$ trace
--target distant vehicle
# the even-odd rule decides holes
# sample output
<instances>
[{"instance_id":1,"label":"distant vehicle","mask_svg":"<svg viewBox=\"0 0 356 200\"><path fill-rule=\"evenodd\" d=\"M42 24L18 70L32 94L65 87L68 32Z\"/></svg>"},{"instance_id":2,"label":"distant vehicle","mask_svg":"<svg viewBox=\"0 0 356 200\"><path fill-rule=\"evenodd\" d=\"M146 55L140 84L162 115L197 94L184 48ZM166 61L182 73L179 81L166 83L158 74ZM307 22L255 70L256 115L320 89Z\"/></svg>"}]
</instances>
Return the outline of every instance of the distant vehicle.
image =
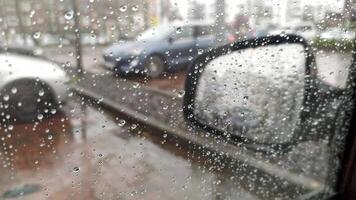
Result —
<instances>
[{"instance_id":1,"label":"distant vehicle","mask_svg":"<svg viewBox=\"0 0 356 200\"><path fill-rule=\"evenodd\" d=\"M61 45L66 45L70 44L70 41L67 39L59 35L53 34L44 34L40 36L39 41L42 46L49 46L58 45L63 44Z\"/></svg>"},{"instance_id":2,"label":"distant vehicle","mask_svg":"<svg viewBox=\"0 0 356 200\"><path fill-rule=\"evenodd\" d=\"M155 78L160 76L165 72L173 72L185 67L199 54L213 47L235 41L234 37L226 31L221 34L223 41L218 41L217 36L213 32L214 27L207 24L196 23L198 24L180 25L162 25L145 31L138 36L135 40L113 45L104 50L103 54L104 60L104 66L108 69L113 71L118 74L141 74Z\"/></svg>"},{"instance_id":3,"label":"distant vehicle","mask_svg":"<svg viewBox=\"0 0 356 200\"><path fill-rule=\"evenodd\" d=\"M10 46L2 47L0 45L0 54L3 53L11 53L23 55L28 56L42 56L43 52L43 51L29 47L14 46Z\"/></svg>"},{"instance_id":4,"label":"distant vehicle","mask_svg":"<svg viewBox=\"0 0 356 200\"><path fill-rule=\"evenodd\" d=\"M23 121L30 121L36 119L36 118L41 119L43 116L56 113L59 105L65 101L67 88L66 84L69 82L69 79L64 71L56 64L40 58L38 57L32 56L24 51L16 51L16 49L11 51L0 51L0 110L2 121L6 120Z\"/></svg>"},{"instance_id":5,"label":"distant vehicle","mask_svg":"<svg viewBox=\"0 0 356 200\"><path fill-rule=\"evenodd\" d=\"M291 27L283 27L279 28L269 31L269 35L274 35L287 34L291 34L295 33L294 29Z\"/></svg>"},{"instance_id":6,"label":"distant vehicle","mask_svg":"<svg viewBox=\"0 0 356 200\"><path fill-rule=\"evenodd\" d=\"M341 28L331 28L321 33L320 38L323 39L332 40L330 39L341 40L352 40L355 36L355 32L345 30Z\"/></svg>"}]
</instances>

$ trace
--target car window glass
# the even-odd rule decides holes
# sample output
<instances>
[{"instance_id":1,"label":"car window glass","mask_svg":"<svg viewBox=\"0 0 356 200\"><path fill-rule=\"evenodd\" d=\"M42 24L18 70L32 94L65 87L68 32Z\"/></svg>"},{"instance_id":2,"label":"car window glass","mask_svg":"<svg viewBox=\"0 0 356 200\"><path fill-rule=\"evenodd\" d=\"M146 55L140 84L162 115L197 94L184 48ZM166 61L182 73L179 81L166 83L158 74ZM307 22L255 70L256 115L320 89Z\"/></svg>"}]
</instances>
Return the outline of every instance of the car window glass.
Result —
<instances>
[{"instance_id":1,"label":"car window glass","mask_svg":"<svg viewBox=\"0 0 356 200\"><path fill-rule=\"evenodd\" d=\"M292 200L327 199L336 194L351 113L355 101L353 92L354 82L352 61L356 29L356 4L355 0L161 0L0 0L0 199L158 199L191 199ZM218 131L206 131L185 119L184 110L195 105L186 105L185 97L194 95L185 90L189 86L203 84L205 89L198 92L199 100L210 103L214 109L202 106L200 112L209 114L203 120L213 120L220 126ZM282 41L296 35L301 38L298 42L306 41L307 49L297 44L290 49L265 46L262 50L230 51L236 43L254 46L257 38L282 37ZM223 46L225 55L217 58L202 70L203 63L193 67L195 61L208 53L205 63L214 58L214 52ZM248 132L244 128L256 125L261 121L266 122L261 129ZM307 56L312 62L310 75L303 69ZM188 79L200 73L211 74L200 81ZM243 140L231 140L231 132L236 135L245 134ZM274 144L287 141L288 147ZM294 80L283 83L285 76ZM301 137L291 136L297 130ZM240 129L229 128L236 123ZM281 72L286 72L281 78L277 75ZM242 117L246 123L239 125Z\"/></svg>"}]
</instances>

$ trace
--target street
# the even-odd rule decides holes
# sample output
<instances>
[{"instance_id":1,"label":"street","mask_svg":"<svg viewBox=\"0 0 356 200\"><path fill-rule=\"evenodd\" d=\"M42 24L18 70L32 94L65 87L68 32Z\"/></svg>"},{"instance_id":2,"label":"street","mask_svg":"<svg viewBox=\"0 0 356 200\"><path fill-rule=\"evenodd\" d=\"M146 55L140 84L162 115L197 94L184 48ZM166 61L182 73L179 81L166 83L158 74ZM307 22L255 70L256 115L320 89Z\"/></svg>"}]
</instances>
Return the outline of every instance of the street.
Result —
<instances>
[{"instance_id":1,"label":"street","mask_svg":"<svg viewBox=\"0 0 356 200\"><path fill-rule=\"evenodd\" d=\"M1 135L2 145L0 153L0 159L2 163L0 170L0 197L8 199L20 198L25 199L215 199L221 197L236 199L254 199L251 195L238 189L234 182L236 177L232 175L219 164L202 156L203 152L187 150L178 143L169 142L166 137L160 138L151 133L142 131L138 124L133 124L106 111L99 108L88 107L84 108L77 100L72 100L64 109L63 113L58 113L54 117L34 123L8 125L1 129Z\"/></svg>"}]
</instances>

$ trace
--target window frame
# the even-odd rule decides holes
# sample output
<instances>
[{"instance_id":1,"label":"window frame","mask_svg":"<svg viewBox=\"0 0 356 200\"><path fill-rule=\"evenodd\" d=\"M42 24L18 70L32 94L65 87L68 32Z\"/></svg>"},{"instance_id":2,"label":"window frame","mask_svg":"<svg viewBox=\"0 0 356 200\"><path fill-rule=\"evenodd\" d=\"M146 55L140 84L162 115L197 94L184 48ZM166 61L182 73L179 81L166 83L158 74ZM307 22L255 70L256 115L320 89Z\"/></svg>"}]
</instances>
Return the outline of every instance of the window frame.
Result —
<instances>
[{"instance_id":1,"label":"window frame","mask_svg":"<svg viewBox=\"0 0 356 200\"><path fill-rule=\"evenodd\" d=\"M341 168L338 179L337 188L337 194L330 199L342 199L351 200L355 199L356 195L356 105L356 73L355 69L356 65L356 39L355 37L353 44L352 59L350 75L349 74L350 79L350 83L348 83L352 85L352 92L353 90L352 98L354 102L354 106L352 111L349 131L346 137L346 141L345 148L342 159Z\"/></svg>"}]
</instances>

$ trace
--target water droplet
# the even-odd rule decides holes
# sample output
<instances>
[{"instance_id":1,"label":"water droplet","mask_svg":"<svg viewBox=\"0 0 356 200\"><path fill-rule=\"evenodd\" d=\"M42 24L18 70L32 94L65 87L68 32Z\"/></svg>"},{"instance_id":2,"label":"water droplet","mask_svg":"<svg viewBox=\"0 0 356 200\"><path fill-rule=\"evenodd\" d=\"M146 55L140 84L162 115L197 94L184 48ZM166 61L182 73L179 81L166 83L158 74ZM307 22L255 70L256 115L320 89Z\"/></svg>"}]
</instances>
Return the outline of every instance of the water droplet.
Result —
<instances>
[{"instance_id":1,"label":"water droplet","mask_svg":"<svg viewBox=\"0 0 356 200\"><path fill-rule=\"evenodd\" d=\"M139 83L137 82L136 82L133 84L133 88L138 88L139 87Z\"/></svg>"},{"instance_id":2,"label":"water droplet","mask_svg":"<svg viewBox=\"0 0 356 200\"><path fill-rule=\"evenodd\" d=\"M132 124L131 129L133 130L137 128L137 125L136 124Z\"/></svg>"},{"instance_id":3,"label":"water droplet","mask_svg":"<svg viewBox=\"0 0 356 200\"><path fill-rule=\"evenodd\" d=\"M131 10L132 8L132 11L137 11L139 7L138 5L133 5L135 6L132 6Z\"/></svg>"},{"instance_id":4,"label":"water droplet","mask_svg":"<svg viewBox=\"0 0 356 200\"><path fill-rule=\"evenodd\" d=\"M15 87L14 86L11 90L12 94L16 94L17 92L17 88Z\"/></svg>"},{"instance_id":5,"label":"water droplet","mask_svg":"<svg viewBox=\"0 0 356 200\"><path fill-rule=\"evenodd\" d=\"M8 130L13 130L14 126L12 125L8 125L7 129L8 127Z\"/></svg>"},{"instance_id":6,"label":"water droplet","mask_svg":"<svg viewBox=\"0 0 356 200\"><path fill-rule=\"evenodd\" d=\"M119 120L119 121L118 125L122 127L123 126L127 123L126 122L125 120Z\"/></svg>"},{"instance_id":7,"label":"water droplet","mask_svg":"<svg viewBox=\"0 0 356 200\"><path fill-rule=\"evenodd\" d=\"M38 94L40 95L38 96L44 96L44 92L45 93L43 89L41 89Z\"/></svg>"},{"instance_id":8,"label":"water droplet","mask_svg":"<svg viewBox=\"0 0 356 200\"><path fill-rule=\"evenodd\" d=\"M178 92L178 97L182 98L185 94L185 92L186 91L182 90Z\"/></svg>"},{"instance_id":9,"label":"water droplet","mask_svg":"<svg viewBox=\"0 0 356 200\"><path fill-rule=\"evenodd\" d=\"M70 10L66 12L64 16L66 20L68 20L72 19L74 15L74 11Z\"/></svg>"},{"instance_id":10,"label":"water droplet","mask_svg":"<svg viewBox=\"0 0 356 200\"><path fill-rule=\"evenodd\" d=\"M73 169L73 173L74 172L76 173L80 171L80 168L77 166L76 165Z\"/></svg>"},{"instance_id":11,"label":"water droplet","mask_svg":"<svg viewBox=\"0 0 356 200\"><path fill-rule=\"evenodd\" d=\"M50 113L51 111L51 114L56 114L57 110L55 109L51 109Z\"/></svg>"},{"instance_id":12,"label":"water droplet","mask_svg":"<svg viewBox=\"0 0 356 200\"><path fill-rule=\"evenodd\" d=\"M3 97L4 102L5 101L9 101L10 97L9 95L5 94Z\"/></svg>"},{"instance_id":13,"label":"water droplet","mask_svg":"<svg viewBox=\"0 0 356 200\"><path fill-rule=\"evenodd\" d=\"M50 134L47 136L48 140L52 140L53 139L53 135Z\"/></svg>"},{"instance_id":14,"label":"water droplet","mask_svg":"<svg viewBox=\"0 0 356 200\"><path fill-rule=\"evenodd\" d=\"M37 117L37 119L42 120L44 116L42 115L44 114L38 114Z\"/></svg>"},{"instance_id":15,"label":"water droplet","mask_svg":"<svg viewBox=\"0 0 356 200\"><path fill-rule=\"evenodd\" d=\"M178 34L182 33L182 28L181 27L177 27L176 30L177 35Z\"/></svg>"},{"instance_id":16,"label":"water droplet","mask_svg":"<svg viewBox=\"0 0 356 200\"><path fill-rule=\"evenodd\" d=\"M120 6L119 10L122 12L125 12L127 10L127 6L125 5L121 6Z\"/></svg>"},{"instance_id":17,"label":"water droplet","mask_svg":"<svg viewBox=\"0 0 356 200\"><path fill-rule=\"evenodd\" d=\"M39 39L41 36L41 32L35 32L33 35L34 40L35 39Z\"/></svg>"}]
</instances>

